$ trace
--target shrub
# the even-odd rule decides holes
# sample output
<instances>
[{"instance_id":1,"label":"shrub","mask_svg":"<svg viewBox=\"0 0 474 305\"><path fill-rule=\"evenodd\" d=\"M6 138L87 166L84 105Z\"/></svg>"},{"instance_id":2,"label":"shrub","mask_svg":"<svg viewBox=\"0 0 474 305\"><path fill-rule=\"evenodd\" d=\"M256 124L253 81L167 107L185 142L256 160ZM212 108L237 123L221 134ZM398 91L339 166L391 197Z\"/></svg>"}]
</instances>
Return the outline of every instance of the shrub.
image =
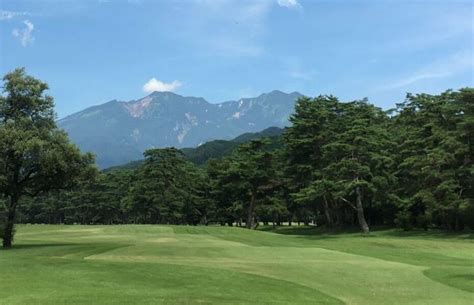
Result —
<instances>
[{"instance_id":1,"label":"shrub","mask_svg":"<svg viewBox=\"0 0 474 305\"><path fill-rule=\"evenodd\" d=\"M408 211L401 211L396 214L395 222L397 225L399 227L406 231L411 230L413 227L412 216L410 212Z\"/></svg>"}]
</instances>

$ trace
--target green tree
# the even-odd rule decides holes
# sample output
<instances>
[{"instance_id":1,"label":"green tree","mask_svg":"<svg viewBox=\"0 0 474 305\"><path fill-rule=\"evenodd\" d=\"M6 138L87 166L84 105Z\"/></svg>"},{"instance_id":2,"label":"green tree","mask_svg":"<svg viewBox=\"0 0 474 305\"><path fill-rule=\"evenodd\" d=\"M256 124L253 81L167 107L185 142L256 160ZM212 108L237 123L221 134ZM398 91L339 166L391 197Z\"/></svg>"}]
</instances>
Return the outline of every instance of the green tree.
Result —
<instances>
[{"instance_id":1,"label":"green tree","mask_svg":"<svg viewBox=\"0 0 474 305\"><path fill-rule=\"evenodd\" d=\"M70 191L64 192L66 197L65 218L68 223L75 222L85 224L93 224L100 223L104 224L123 223L123 219L122 198L126 196L131 178L128 170L122 170L120 171L114 171L97 175L93 179L89 179L81 181L77 188Z\"/></svg>"},{"instance_id":2,"label":"green tree","mask_svg":"<svg viewBox=\"0 0 474 305\"><path fill-rule=\"evenodd\" d=\"M224 166L220 167L214 166L213 169L219 172L211 174L211 179L218 179L212 184L221 188L218 197L225 200L227 208L235 211L236 209L245 210L246 227L249 229L255 229L257 225L256 218L257 205L262 202L264 198L281 184L278 178L276 168L275 155L266 148L270 143L266 138L259 140L253 140L248 143L240 145L228 159L224 161Z\"/></svg>"},{"instance_id":3,"label":"green tree","mask_svg":"<svg viewBox=\"0 0 474 305\"><path fill-rule=\"evenodd\" d=\"M53 98L44 94L48 88L47 84L25 74L25 69L17 69L4 76L4 95L0 97L0 192L6 199L6 216L3 237L3 248L11 248L13 237L16 211L21 198L25 196L35 196L44 191L71 187L76 183L77 179L94 160L90 154L82 155L77 147L69 142L66 134L56 127L53 106Z\"/></svg>"},{"instance_id":4,"label":"green tree","mask_svg":"<svg viewBox=\"0 0 474 305\"><path fill-rule=\"evenodd\" d=\"M136 180L130 190L130 192L125 201L128 211L134 217L135 222L154 223L173 223L178 224L182 223L195 224L199 223L206 216L205 201L202 196L206 193L206 181L202 174L197 167L185 159L183 153L179 150L175 148L166 148L164 149L152 149L145 152L145 162L137 171Z\"/></svg>"},{"instance_id":5,"label":"green tree","mask_svg":"<svg viewBox=\"0 0 474 305\"><path fill-rule=\"evenodd\" d=\"M464 89L457 92L447 91L439 95L420 94L414 95L408 94L405 102L398 105L398 115L395 121L395 127L397 131L398 152L397 156L399 164L397 174L399 179L398 192L402 199L401 210L398 216L398 222L407 228L413 225L427 228L431 224L438 224L453 230L461 230L464 224L463 220L466 214L473 211L473 187L474 167L473 163L474 121L474 89Z\"/></svg>"},{"instance_id":6,"label":"green tree","mask_svg":"<svg viewBox=\"0 0 474 305\"><path fill-rule=\"evenodd\" d=\"M295 106L295 112L290 118L292 126L288 128L284 134L285 154L286 163L284 169L288 193L294 195L289 197L288 205L288 209L295 214L300 214L300 217L307 223L309 214L311 210L315 208L316 203L324 203L321 205L324 212L326 224L331 227L333 223L331 209L328 203L318 199L325 198L324 192L318 191L318 196L314 196L314 193L309 194L307 190L303 192L301 191L310 186L314 179L315 173L319 172L323 166L322 162L323 152L323 146L327 144L334 136L331 125L337 116L338 99L332 96L319 96L313 99L307 97L303 97L298 100Z\"/></svg>"},{"instance_id":7,"label":"green tree","mask_svg":"<svg viewBox=\"0 0 474 305\"><path fill-rule=\"evenodd\" d=\"M296 105L294 114L290 119L293 124L284 135L287 160L286 168L287 182L294 202L300 206L318 206L323 213L325 221L328 226L332 226L334 212L338 214L348 206L355 211L360 226L363 232L369 232L369 228L364 211L364 201L369 202L387 191L389 183L394 182L391 154L392 143L387 129L388 119L385 113L364 101L360 101L349 103L341 103L333 96L320 96L314 99L301 98Z\"/></svg>"},{"instance_id":8,"label":"green tree","mask_svg":"<svg viewBox=\"0 0 474 305\"><path fill-rule=\"evenodd\" d=\"M324 197L327 193L333 198L348 204L356 213L362 232L369 233L369 228L364 211L364 207L373 199L380 199L383 194L389 194L391 185L396 181L393 172L394 161L391 156L393 143L387 128L388 119L385 113L364 100L342 104L340 114L334 122L334 136L329 143L323 146L322 169L319 176L314 181L313 185Z\"/></svg>"},{"instance_id":9,"label":"green tree","mask_svg":"<svg viewBox=\"0 0 474 305\"><path fill-rule=\"evenodd\" d=\"M215 210L214 220L222 225L227 224L232 227L234 220L241 224L241 219L243 211L243 207L241 199L241 192L235 188L229 176L229 171L231 164L230 156L222 159L212 159L207 162L206 167L207 176L209 180L209 184L210 190L209 195Z\"/></svg>"}]
</instances>

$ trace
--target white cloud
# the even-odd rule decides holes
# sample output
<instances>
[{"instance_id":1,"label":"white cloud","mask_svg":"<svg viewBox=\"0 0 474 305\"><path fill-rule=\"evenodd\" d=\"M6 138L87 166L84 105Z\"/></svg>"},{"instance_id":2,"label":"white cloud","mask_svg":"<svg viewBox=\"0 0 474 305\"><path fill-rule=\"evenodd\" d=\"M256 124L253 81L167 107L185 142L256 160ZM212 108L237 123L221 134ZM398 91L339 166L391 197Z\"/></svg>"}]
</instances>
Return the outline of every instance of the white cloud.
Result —
<instances>
[{"instance_id":1,"label":"white cloud","mask_svg":"<svg viewBox=\"0 0 474 305\"><path fill-rule=\"evenodd\" d=\"M23 22L26 26L22 29L15 28L12 32L13 36L18 38L23 46L25 47L32 43L33 43L34 39L35 39L32 34L34 27L33 23L32 23L28 20L24 20Z\"/></svg>"},{"instance_id":2,"label":"white cloud","mask_svg":"<svg viewBox=\"0 0 474 305\"><path fill-rule=\"evenodd\" d=\"M452 55L446 58L441 59L423 67L411 75L389 82L389 85L383 87L382 89L388 89L405 88L421 81L432 79L445 78L474 69L474 59L470 50L466 50Z\"/></svg>"},{"instance_id":3,"label":"white cloud","mask_svg":"<svg viewBox=\"0 0 474 305\"><path fill-rule=\"evenodd\" d=\"M143 91L147 93L150 93L156 91L160 92L167 91L174 91L183 84L175 79L173 82L169 83L165 83L155 78L153 78L146 82L143 86Z\"/></svg>"},{"instance_id":4,"label":"white cloud","mask_svg":"<svg viewBox=\"0 0 474 305\"><path fill-rule=\"evenodd\" d=\"M301 6L298 0L279 0L277 1L279 6L289 8L301 8Z\"/></svg>"},{"instance_id":5,"label":"white cloud","mask_svg":"<svg viewBox=\"0 0 474 305\"><path fill-rule=\"evenodd\" d=\"M0 10L0 21L5 20L9 20L15 18L13 17L24 16L30 15L29 13L25 12L18 12L12 11Z\"/></svg>"}]
</instances>

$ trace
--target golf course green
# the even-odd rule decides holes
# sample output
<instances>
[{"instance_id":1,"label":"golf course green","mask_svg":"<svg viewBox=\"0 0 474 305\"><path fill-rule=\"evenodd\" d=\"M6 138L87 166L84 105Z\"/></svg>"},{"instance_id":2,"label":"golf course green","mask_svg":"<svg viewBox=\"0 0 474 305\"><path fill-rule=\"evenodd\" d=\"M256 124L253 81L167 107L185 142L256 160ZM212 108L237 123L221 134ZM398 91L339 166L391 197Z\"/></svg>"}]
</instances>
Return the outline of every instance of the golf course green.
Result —
<instances>
[{"instance_id":1,"label":"golf course green","mask_svg":"<svg viewBox=\"0 0 474 305\"><path fill-rule=\"evenodd\" d=\"M205 227L150 225L95 226L23 225L17 227L14 248L0 251L0 305L29 304L294 304L325 304L378 305L389 304L474 305L474 241L472 234L454 235L443 233L407 233L396 230L377 231L365 237L359 234L321 234L310 228L283 227L276 230L255 231L238 228L213 226Z\"/></svg>"}]
</instances>

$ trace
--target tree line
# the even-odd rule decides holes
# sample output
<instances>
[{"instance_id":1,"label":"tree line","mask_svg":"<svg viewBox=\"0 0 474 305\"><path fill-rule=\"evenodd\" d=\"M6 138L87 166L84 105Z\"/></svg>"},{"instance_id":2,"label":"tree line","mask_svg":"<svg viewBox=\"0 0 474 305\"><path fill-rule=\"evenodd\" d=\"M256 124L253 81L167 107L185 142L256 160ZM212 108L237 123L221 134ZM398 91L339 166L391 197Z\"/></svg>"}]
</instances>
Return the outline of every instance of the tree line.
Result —
<instances>
[{"instance_id":1,"label":"tree line","mask_svg":"<svg viewBox=\"0 0 474 305\"><path fill-rule=\"evenodd\" d=\"M303 97L298 99L288 127L281 136L253 140L237 145L229 154L197 164L188 160L181 150L175 148L149 149L144 154L145 160L136 167L100 172L92 168L90 155L81 155L74 145L67 143L66 135L51 122L52 102L47 98L34 97L35 102L46 110L46 114L34 110L26 120L19 114L18 126L10 127L9 110L24 105L10 105L5 101L14 101L15 95L6 87L10 95L1 99L0 145L2 150L0 184L7 213L15 197L13 190L24 188L18 208L17 221L26 223L139 224L238 225L253 229L260 223L278 225L284 222L298 222L333 228L359 227L362 232L368 233L371 226L397 226L408 230L412 228L459 230L474 227L474 88L450 90L438 95L422 94L408 94L406 100L387 112L363 100L344 102L333 96ZM36 145L29 137L10 135L11 128L27 133L35 118L48 117L48 135L40 139L45 146ZM24 145L28 152L16 167L7 151ZM31 180L30 186L12 178L16 173ZM58 140L58 150L46 145ZM37 134L30 135L33 139L42 135L40 127ZM28 162L32 163L33 174L29 174ZM39 95L28 90L20 94ZM3 81L11 83L8 75ZM23 120L31 122L23 126ZM30 194L30 189L39 191Z\"/></svg>"}]
</instances>

